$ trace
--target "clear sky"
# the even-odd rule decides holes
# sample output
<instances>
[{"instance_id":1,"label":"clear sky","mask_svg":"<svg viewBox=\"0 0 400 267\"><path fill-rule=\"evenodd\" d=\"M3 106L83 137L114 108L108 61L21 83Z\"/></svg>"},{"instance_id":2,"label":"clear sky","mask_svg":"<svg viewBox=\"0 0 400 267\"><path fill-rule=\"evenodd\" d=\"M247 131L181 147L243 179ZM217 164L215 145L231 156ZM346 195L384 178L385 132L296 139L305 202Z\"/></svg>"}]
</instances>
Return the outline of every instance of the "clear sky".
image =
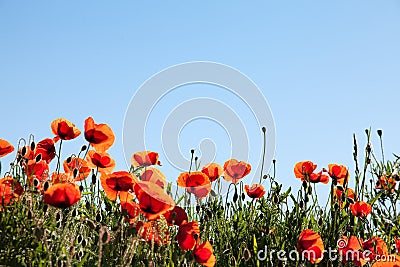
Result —
<instances>
[{"instance_id":1,"label":"clear sky","mask_svg":"<svg viewBox=\"0 0 400 267\"><path fill-rule=\"evenodd\" d=\"M293 166L297 161L312 160L322 168L329 163L342 163L354 170L352 159L352 133L359 135L359 142L364 143L364 128L383 128L386 153L400 153L398 104L400 95L400 2L395 0L377 1L299 1L198 1L194 2L168 1L134 3L134 1L0 1L0 72L1 126L0 137L16 144L19 137L27 137L31 132L39 139L51 136L50 122L60 116L69 119L82 129L85 117L93 116L96 122L107 122L114 130L117 140L110 152L117 162L117 169L125 169L122 140L122 128L125 112L132 96L142 83L152 75L172 65L190 61L214 61L232 66L250 77L261 89L269 103L275 119L276 131L276 154L279 180L287 186L299 184L293 176ZM204 127L200 134L195 124L182 131L182 150L188 150L191 141L204 136ZM159 106L161 114L169 110L180 96L184 102L185 91ZM223 91L208 89L201 92L208 92L215 98L232 104ZM77 148L84 142L82 138L66 144L65 153ZM223 130L215 141L225 142ZM210 124L208 129L222 130ZM2 163L12 158L7 156ZM239 106L235 112L241 113Z\"/></svg>"}]
</instances>

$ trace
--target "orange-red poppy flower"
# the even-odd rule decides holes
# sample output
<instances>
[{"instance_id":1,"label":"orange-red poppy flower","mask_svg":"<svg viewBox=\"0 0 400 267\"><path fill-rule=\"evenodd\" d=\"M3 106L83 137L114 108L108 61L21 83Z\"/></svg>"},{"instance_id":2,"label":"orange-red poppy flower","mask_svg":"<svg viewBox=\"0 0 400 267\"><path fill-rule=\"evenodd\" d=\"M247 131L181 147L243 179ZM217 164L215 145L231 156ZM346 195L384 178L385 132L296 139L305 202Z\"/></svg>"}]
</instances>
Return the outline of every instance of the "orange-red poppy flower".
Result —
<instances>
[{"instance_id":1,"label":"orange-red poppy flower","mask_svg":"<svg viewBox=\"0 0 400 267\"><path fill-rule=\"evenodd\" d=\"M164 214L164 216L169 225L175 225L179 226L184 223L186 223L188 220L188 216L185 210L178 206L175 206L172 210L168 211Z\"/></svg>"},{"instance_id":2,"label":"orange-red poppy flower","mask_svg":"<svg viewBox=\"0 0 400 267\"><path fill-rule=\"evenodd\" d=\"M342 262L346 264L346 263L350 262L354 264L356 266L362 266L366 264L368 260L364 258L364 254L362 248L363 240L354 236L352 236L349 238L345 237L347 236L343 236L339 239L338 244L339 252L341 259Z\"/></svg>"},{"instance_id":3,"label":"orange-red poppy flower","mask_svg":"<svg viewBox=\"0 0 400 267\"><path fill-rule=\"evenodd\" d=\"M231 159L227 161L226 161L224 165L224 179L229 182L236 184L238 183L240 179L241 179L250 173L251 169L251 165L247 163L242 161L238 161L235 159Z\"/></svg>"},{"instance_id":4,"label":"orange-red poppy flower","mask_svg":"<svg viewBox=\"0 0 400 267\"><path fill-rule=\"evenodd\" d=\"M140 214L140 208L138 204L131 199L128 200L120 202L121 210L124 213L126 213L126 220L131 224L133 224L138 218Z\"/></svg>"},{"instance_id":5,"label":"orange-red poppy flower","mask_svg":"<svg viewBox=\"0 0 400 267\"><path fill-rule=\"evenodd\" d=\"M391 177L384 174L385 175L382 175L376 183L376 189L381 189L385 191L387 193L394 193L396 185L396 180Z\"/></svg>"},{"instance_id":6,"label":"orange-red poppy flower","mask_svg":"<svg viewBox=\"0 0 400 267\"><path fill-rule=\"evenodd\" d=\"M374 236L369 239L363 243L363 247L364 251L367 250L369 251L368 255L366 255L369 259L370 262L380 258L380 256L389 254L389 251L387 245L384 240L379 237ZM378 257L376 256L379 255Z\"/></svg>"},{"instance_id":7,"label":"orange-red poppy flower","mask_svg":"<svg viewBox=\"0 0 400 267\"><path fill-rule=\"evenodd\" d=\"M163 228L158 221L153 221L147 222L139 221L136 225L136 231L139 236L145 241L149 243L153 242L158 245L167 244L169 241L169 235L168 230L162 230Z\"/></svg>"},{"instance_id":8,"label":"orange-red poppy flower","mask_svg":"<svg viewBox=\"0 0 400 267\"><path fill-rule=\"evenodd\" d=\"M108 172L106 173L112 172L115 167L115 161L110 156L107 152L97 152L93 150L89 150L86 159L90 168L98 168L100 172Z\"/></svg>"},{"instance_id":9,"label":"orange-red poppy flower","mask_svg":"<svg viewBox=\"0 0 400 267\"><path fill-rule=\"evenodd\" d=\"M254 184L250 187L249 185L245 185L245 190L247 194L250 198L257 199L263 197L266 192L263 186L258 184Z\"/></svg>"},{"instance_id":10,"label":"orange-red poppy flower","mask_svg":"<svg viewBox=\"0 0 400 267\"><path fill-rule=\"evenodd\" d=\"M298 240L297 247L298 251L313 264L319 263L323 258L324 246L321 236L317 233L309 229L307 229L302 231L300 235Z\"/></svg>"},{"instance_id":11,"label":"orange-red poppy flower","mask_svg":"<svg viewBox=\"0 0 400 267\"><path fill-rule=\"evenodd\" d=\"M193 252L193 255L197 263L207 267L211 267L215 266L216 260L215 256L213 253L212 245L209 241L205 241L205 242L201 244L196 246Z\"/></svg>"},{"instance_id":12,"label":"orange-red poppy flower","mask_svg":"<svg viewBox=\"0 0 400 267\"><path fill-rule=\"evenodd\" d=\"M0 158L5 156L14 151L14 147L7 141L2 139L0 139Z\"/></svg>"},{"instance_id":13,"label":"orange-red poppy flower","mask_svg":"<svg viewBox=\"0 0 400 267\"><path fill-rule=\"evenodd\" d=\"M294 173L296 178L300 178L303 180L308 180L311 175L317 167L317 165L310 161L305 161L296 163L294 169Z\"/></svg>"},{"instance_id":14,"label":"orange-red poppy flower","mask_svg":"<svg viewBox=\"0 0 400 267\"><path fill-rule=\"evenodd\" d=\"M47 162L45 163L50 163L52 159L56 156L56 150L53 139L49 138L46 138L37 143L34 155L35 159L40 153L41 155L41 159L45 161Z\"/></svg>"},{"instance_id":15,"label":"orange-red poppy flower","mask_svg":"<svg viewBox=\"0 0 400 267\"><path fill-rule=\"evenodd\" d=\"M109 199L115 201L120 191L129 191L133 189L133 186L137 180L137 177L130 173L125 171L117 171L119 172L114 172L109 174L105 173L102 173L100 180L101 180L101 184L106 195Z\"/></svg>"},{"instance_id":16,"label":"orange-red poppy flower","mask_svg":"<svg viewBox=\"0 0 400 267\"><path fill-rule=\"evenodd\" d=\"M159 216L164 214L168 211L173 209L175 205L174 200L166 193L165 193L163 189L158 186L155 186L153 183L144 181L138 181L134 186L134 191L137 198L139 202L139 205L143 213L148 220L155 220L159 218Z\"/></svg>"},{"instance_id":17,"label":"orange-red poppy flower","mask_svg":"<svg viewBox=\"0 0 400 267\"><path fill-rule=\"evenodd\" d=\"M78 185L73 183L57 183L59 184L54 184L47 189L44 193L43 199L45 203L58 208L67 208L78 202L81 198L81 194Z\"/></svg>"},{"instance_id":18,"label":"orange-red poppy flower","mask_svg":"<svg viewBox=\"0 0 400 267\"><path fill-rule=\"evenodd\" d=\"M142 181L148 181L153 183L161 187L161 188L165 188L166 184L166 178L164 174L159 170L155 168L150 167L145 169L144 169L141 174L140 177Z\"/></svg>"},{"instance_id":19,"label":"orange-red poppy flower","mask_svg":"<svg viewBox=\"0 0 400 267\"><path fill-rule=\"evenodd\" d=\"M196 220L191 222L187 222L180 225L177 233L176 238L181 249L184 250L193 250L195 247L197 241L198 241L200 233L200 229L198 224Z\"/></svg>"},{"instance_id":20,"label":"orange-red poppy flower","mask_svg":"<svg viewBox=\"0 0 400 267\"><path fill-rule=\"evenodd\" d=\"M159 156L157 152L145 151L140 151L142 152L137 152L132 155L131 162L134 167L145 167L153 165L161 165L160 161L158 160Z\"/></svg>"},{"instance_id":21,"label":"orange-red poppy flower","mask_svg":"<svg viewBox=\"0 0 400 267\"><path fill-rule=\"evenodd\" d=\"M329 177L326 175L322 173L322 171L318 173L312 173L309 177L309 181L312 183L320 183L318 182L325 184L329 183Z\"/></svg>"},{"instance_id":22,"label":"orange-red poppy flower","mask_svg":"<svg viewBox=\"0 0 400 267\"><path fill-rule=\"evenodd\" d=\"M85 121L84 130L84 134L85 138L96 151L103 152L110 148L113 144L115 140L115 136L111 128L106 124L98 124L94 123L94 121L92 117L88 117Z\"/></svg>"},{"instance_id":23,"label":"orange-red poppy flower","mask_svg":"<svg viewBox=\"0 0 400 267\"><path fill-rule=\"evenodd\" d=\"M332 164L328 164L328 172L329 176L339 184L343 186L346 185L349 177L349 173L347 168L346 167L342 165Z\"/></svg>"},{"instance_id":24,"label":"orange-red poppy flower","mask_svg":"<svg viewBox=\"0 0 400 267\"><path fill-rule=\"evenodd\" d=\"M80 135L80 130L76 128L74 124L68 120L61 118L55 120L51 123L51 127L52 131L56 136L56 141L59 139L65 140L69 140L74 139Z\"/></svg>"},{"instance_id":25,"label":"orange-red poppy flower","mask_svg":"<svg viewBox=\"0 0 400 267\"><path fill-rule=\"evenodd\" d=\"M12 203L14 200L18 200L19 196L21 196L22 195L24 191L22 187L19 182L14 180L11 176L7 176L5 177L0 179L0 206L5 206Z\"/></svg>"},{"instance_id":26,"label":"orange-red poppy flower","mask_svg":"<svg viewBox=\"0 0 400 267\"><path fill-rule=\"evenodd\" d=\"M372 211L372 206L367 203L362 201L358 201L353 204L350 204L350 209L353 215L357 217L363 218L369 215Z\"/></svg>"},{"instance_id":27,"label":"orange-red poppy flower","mask_svg":"<svg viewBox=\"0 0 400 267\"><path fill-rule=\"evenodd\" d=\"M334 190L334 201L339 203L340 207L343 208L345 204L344 201L345 200L343 196L344 191L341 189L335 187ZM345 198L352 199L354 203L355 197L355 193L353 189L349 188L346 189Z\"/></svg>"},{"instance_id":28,"label":"orange-red poppy flower","mask_svg":"<svg viewBox=\"0 0 400 267\"><path fill-rule=\"evenodd\" d=\"M398 253L400 253L400 238L396 238L395 236L394 240L395 238L395 245Z\"/></svg>"},{"instance_id":29,"label":"orange-red poppy flower","mask_svg":"<svg viewBox=\"0 0 400 267\"><path fill-rule=\"evenodd\" d=\"M183 187L185 187L188 192L193 194L197 197L195 198L201 199L205 197L210 193L211 189L211 184L208 176L205 174L201 172L184 172L179 175L178 180L178 186Z\"/></svg>"},{"instance_id":30,"label":"orange-red poppy flower","mask_svg":"<svg viewBox=\"0 0 400 267\"><path fill-rule=\"evenodd\" d=\"M91 169L88 165L87 161L81 158L77 158L73 156L68 159L64 161L63 165L65 173L74 173L75 168L77 171L75 179L75 181L79 181L83 180L88 177L91 171Z\"/></svg>"},{"instance_id":31,"label":"orange-red poppy flower","mask_svg":"<svg viewBox=\"0 0 400 267\"><path fill-rule=\"evenodd\" d=\"M201 171L209 177L210 182L212 182L218 179L223 173L223 169L219 164L215 163L208 163L203 167Z\"/></svg>"}]
</instances>

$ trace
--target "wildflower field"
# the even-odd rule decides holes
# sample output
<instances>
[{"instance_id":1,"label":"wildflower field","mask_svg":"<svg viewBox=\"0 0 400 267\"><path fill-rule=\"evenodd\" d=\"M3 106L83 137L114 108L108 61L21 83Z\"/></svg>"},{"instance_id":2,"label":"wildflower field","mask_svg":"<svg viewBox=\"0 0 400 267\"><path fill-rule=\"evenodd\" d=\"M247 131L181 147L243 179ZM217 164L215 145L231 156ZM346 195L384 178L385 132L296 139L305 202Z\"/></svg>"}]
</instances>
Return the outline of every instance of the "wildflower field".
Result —
<instances>
[{"instance_id":1,"label":"wildflower field","mask_svg":"<svg viewBox=\"0 0 400 267\"><path fill-rule=\"evenodd\" d=\"M300 161L294 166L293 177L301 186L298 193L277 182L275 160L269 173L260 173L256 184L244 184L242 178L251 173L251 165L239 159L228 159L224 162L214 162L199 166L195 151L191 151L192 164L176 178L176 185L186 191L183 195L176 195L162 171L162 165L156 151L140 151L132 155L130 169L116 171L114 158L107 151L115 141L114 133L107 124L98 124L89 116L81 129L67 119L60 118L52 121L48 139L36 140L33 135L14 144L0 138L1 175L0 184L0 266L11 266L376 266L400 266L400 208L399 157L393 155L391 161L383 156L382 131L366 130L366 135L359 140L354 135L354 173L350 173L347 167L336 161L326 166L317 166L317 161ZM86 140L74 155L62 155L62 149L82 134ZM329 194L327 203L321 203L316 187L319 182L326 187ZM379 137L382 149L374 150L370 141L372 135ZM221 194L220 190L223 183L230 185L228 195ZM191 197L197 202L188 204ZM267 131L260 129L265 136Z\"/></svg>"}]
</instances>

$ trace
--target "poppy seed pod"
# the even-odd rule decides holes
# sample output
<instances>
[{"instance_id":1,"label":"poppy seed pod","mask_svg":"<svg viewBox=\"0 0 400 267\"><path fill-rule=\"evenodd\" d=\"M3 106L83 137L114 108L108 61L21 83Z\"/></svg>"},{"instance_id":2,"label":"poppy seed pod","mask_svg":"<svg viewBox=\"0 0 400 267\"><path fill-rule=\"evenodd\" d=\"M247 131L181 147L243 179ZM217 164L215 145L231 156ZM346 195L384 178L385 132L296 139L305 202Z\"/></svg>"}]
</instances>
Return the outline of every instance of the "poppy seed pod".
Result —
<instances>
[{"instance_id":1,"label":"poppy seed pod","mask_svg":"<svg viewBox=\"0 0 400 267\"><path fill-rule=\"evenodd\" d=\"M378 136L381 137L383 132L381 129L378 129L377 132Z\"/></svg>"},{"instance_id":2,"label":"poppy seed pod","mask_svg":"<svg viewBox=\"0 0 400 267\"><path fill-rule=\"evenodd\" d=\"M266 127L262 127L262 132L265 133L266 131Z\"/></svg>"},{"instance_id":3,"label":"poppy seed pod","mask_svg":"<svg viewBox=\"0 0 400 267\"><path fill-rule=\"evenodd\" d=\"M35 142L33 140L30 145L30 148L32 151L35 150L36 146Z\"/></svg>"},{"instance_id":4,"label":"poppy seed pod","mask_svg":"<svg viewBox=\"0 0 400 267\"><path fill-rule=\"evenodd\" d=\"M195 150L193 149L191 149L191 154L194 154Z\"/></svg>"}]
</instances>

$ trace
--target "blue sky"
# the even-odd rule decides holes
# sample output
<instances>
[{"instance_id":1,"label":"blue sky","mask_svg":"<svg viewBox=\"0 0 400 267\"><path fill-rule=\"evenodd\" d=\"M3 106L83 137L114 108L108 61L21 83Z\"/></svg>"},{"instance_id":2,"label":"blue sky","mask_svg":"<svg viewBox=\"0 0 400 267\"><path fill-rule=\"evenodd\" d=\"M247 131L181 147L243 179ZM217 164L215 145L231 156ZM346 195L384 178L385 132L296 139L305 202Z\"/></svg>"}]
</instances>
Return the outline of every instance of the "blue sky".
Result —
<instances>
[{"instance_id":1,"label":"blue sky","mask_svg":"<svg viewBox=\"0 0 400 267\"><path fill-rule=\"evenodd\" d=\"M356 132L362 144L365 128L383 128L386 153L400 153L398 107L400 84L400 3L394 0L378 1L254 1L250 3L227 1L206 1L187 3L179 1L136 3L132 1L1 1L0 6L0 97L2 105L0 137L16 143L19 137L27 137L31 132L39 139L51 136L50 122L59 116L69 119L82 129L85 117L93 116L96 122L107 122L114 130L117 140L110 152L118 163L118 169L125 169L122 141L122 128L125 112L131 98L139 86L152 75L172 65L190 61L214 61L229 65L245 73L260 87L269 103L275 119L276 131L276 153L279 180L287 186L299 184L293 176L293 165L299 160L314 160L321 168L332 162L345 164L353 171L352 152L352 134ZM196 128L188 128L184 133L182 149L190 148L188 135L196 134ZM81 146L83 138L66 144L65 154ZM211 91L212 97L224 99L223 93ZM216 140L224 142L222 133ZM167 108L172 102L161 107Z\"/></svg>"}]
</instances>

